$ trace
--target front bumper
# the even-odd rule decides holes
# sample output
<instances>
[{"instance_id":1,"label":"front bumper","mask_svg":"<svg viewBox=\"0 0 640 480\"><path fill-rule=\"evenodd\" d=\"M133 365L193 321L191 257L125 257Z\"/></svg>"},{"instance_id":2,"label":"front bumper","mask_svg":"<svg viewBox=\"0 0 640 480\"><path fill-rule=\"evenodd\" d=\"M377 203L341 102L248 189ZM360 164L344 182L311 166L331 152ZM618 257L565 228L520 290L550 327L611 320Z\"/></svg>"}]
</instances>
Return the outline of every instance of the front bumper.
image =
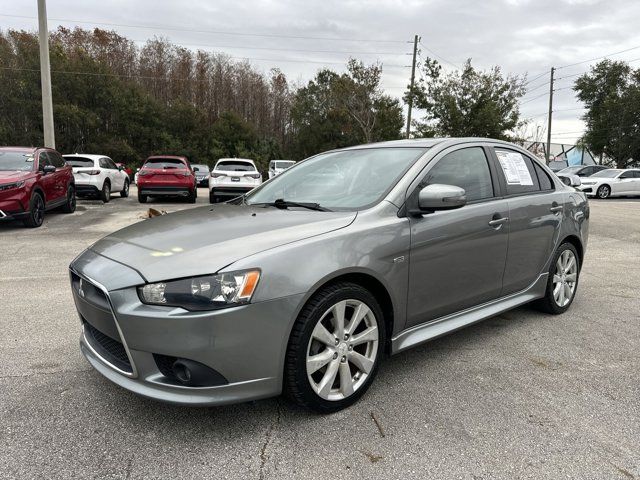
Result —
<instances>
[{"instance_id":1,"label":"front bumper","mask_svg":"<svg viewBox=\"0 0 640 480\"><path fill-rule=\"evenodd\" d=\"M190 405L219 405L276 396L281 392L284 361L289 334L303 295L287 297L243 306L208 312L189 312L179 308L149 306L141 303L134 285L123 288L102 287L90 276L100 272L109 272L109 276L117 280L114 285L125 283L123 278L135 279L133 271L122 265L88 251L72 263L72 292L84 328L80 343L82 352L92 366L111 381L138 394L161 401ZM159 356L184 359L200 363L216 371L226 380L223 385L187 386L165 374L158 361ZM95 338L87 333L89 323L90 329L108 337L105 349L96 348ZM74 274L83 279L83 296L79 294L77 281ZM109 349L121 357L119 361L109 354ZM144 283L141 278L136 284Z\"/></svg>"}]
</instances>

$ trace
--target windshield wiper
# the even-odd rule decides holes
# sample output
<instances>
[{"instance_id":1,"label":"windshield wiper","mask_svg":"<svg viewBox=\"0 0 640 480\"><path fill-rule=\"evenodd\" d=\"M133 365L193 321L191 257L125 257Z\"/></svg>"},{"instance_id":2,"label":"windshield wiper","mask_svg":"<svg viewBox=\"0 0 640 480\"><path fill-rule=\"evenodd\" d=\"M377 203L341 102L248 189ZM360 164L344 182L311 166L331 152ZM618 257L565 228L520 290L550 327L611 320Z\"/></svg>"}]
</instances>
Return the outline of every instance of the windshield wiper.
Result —
<instances>
[{"instance_id":1,"label":"windshield wiper","mask_svg":"<svg viewBox=\"0 0 640 480\"><path fill-rule=\"evenodd\" d=\"M303 202L296 202L285 200L281 198L272 202L268 202L249 204L258 206L262 205L267 206L273 206L280 209L286 209L289 207L299 207L317 211L321 211L328 212L332 210L324 207L317 203Z\"/></svg>"}]
</instances>

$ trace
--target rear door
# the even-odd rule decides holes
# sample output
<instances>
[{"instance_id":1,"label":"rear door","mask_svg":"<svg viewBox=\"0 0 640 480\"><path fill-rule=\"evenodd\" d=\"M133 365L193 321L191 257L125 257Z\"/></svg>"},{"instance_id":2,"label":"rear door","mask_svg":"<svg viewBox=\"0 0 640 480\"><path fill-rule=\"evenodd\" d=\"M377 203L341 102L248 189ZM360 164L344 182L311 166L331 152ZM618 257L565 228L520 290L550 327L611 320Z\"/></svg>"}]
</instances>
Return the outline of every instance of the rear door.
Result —
<instances>
[{"instance_id":1,"label":"rear door","mask_svg":"<svg viewBox=\"0 0 640 480\"><path fill-rule=\"evenodd\" d=\"M427 166L427 170L412 187L410 195L415 195L425 186L431 184L446 184L458 186L465 189L468 203L462 208L410 217L411 235L410 266L407 311L407 326L423 323L495 299L500 295L507 251L508 237L508 201L499 198L499 188L494 165L490 162L486 147L480 144L470 146L458 147L444 151Z\"/></svg>"},{"instance_id":2,"label":"rear door","mask_svg":"<svg viewBox=\"0 0 640 480\"><path fill-rule=\"evenodd\" d=\"M620 174L617 182L612 182L611 186L613 194L622 195L634 195L636 191L636 183L635 172L631 169Z\"/></svg>"},{"instance_id":3,"label":"rear door","mask_svg":"<svg viewBox=\"0 0 640 480\"><path fill-rule=\"evenodd\" d=\"M124 178L125 174L120 171L114 161L108 157L104 157L105 162L107 166L108 174L111 181L113 191L117 192L122 190L124 186Z\"/></svg>"},{"instance_id":4,"label":"rear door","mask_svg":"<svg viewBox=\"0 0 640 480\"><path fill-rule=\"evenodd\" d=\"M503 191L508 202L509 238L502 292L503 296L523 290L535 282L544 269L552 253L560 232L560 226L565 210L565 193L556 190L553 182L543 167L538 164L533 158L517 150L500 146L492 149L493 154Z\"/></svg>"}]
</instances>

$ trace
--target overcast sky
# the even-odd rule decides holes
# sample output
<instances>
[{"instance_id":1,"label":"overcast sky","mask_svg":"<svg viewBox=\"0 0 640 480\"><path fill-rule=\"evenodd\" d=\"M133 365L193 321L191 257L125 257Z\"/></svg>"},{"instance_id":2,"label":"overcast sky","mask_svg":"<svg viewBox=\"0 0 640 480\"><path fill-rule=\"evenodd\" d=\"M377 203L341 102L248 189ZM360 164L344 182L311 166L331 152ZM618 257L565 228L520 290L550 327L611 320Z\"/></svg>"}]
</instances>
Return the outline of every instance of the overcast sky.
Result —
<instances>
[{"instance_id":1,"label":"overcast sky","mask_svg":"<svg viewBox=\"0 0 640 480\"><path fill-rule=\"evenodd\" d=\"M139 43L158 34L188 48L223 51L235 57L249 57L252 64L264 71L276 66L282 69L292 81L306 82L324 65L340 71L350 55L370 62L381 61L384 69L383 84L389 94L400 97L409 77L413 34L421 35L422 57L430 56L440 60L448 68L461 64L470 57L474 65L484 69L498 64L506 73L529 74L529 80L544 72L544 76L528 85L533 90L523 99L522 114L541 125L546 124L548 70L553 66L559 67L629 49L610 58L638 62L631 65L640 66L640 0L467 0L397 1L391 0L343 1L193 0L189 1L163 0L48 0L49 29L58 25L111 28ZM582 129L580 105L569 87L576 76L557 81L554 106L554 140L566 143L574 141ZM0 28L36 29L37 1L0 0ZM559 69L557 78L586 71L591 62Z\"/></svg>"}]
</instances>

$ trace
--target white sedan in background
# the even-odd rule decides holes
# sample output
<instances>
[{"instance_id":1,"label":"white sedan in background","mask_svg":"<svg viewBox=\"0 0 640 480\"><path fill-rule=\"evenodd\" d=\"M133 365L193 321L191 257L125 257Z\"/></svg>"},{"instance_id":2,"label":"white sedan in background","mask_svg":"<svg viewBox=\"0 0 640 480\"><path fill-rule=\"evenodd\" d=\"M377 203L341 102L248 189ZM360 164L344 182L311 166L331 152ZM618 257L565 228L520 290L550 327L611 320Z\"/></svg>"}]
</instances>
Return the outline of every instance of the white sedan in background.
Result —
<instances>
[{"instance_id":1,"label":"white sedan in background","mask_svg":"<svg viewBox=\"0 0 640 480\"><path fill-rule=\"evenodd\" d=\"M262 177L253 160L236 158L223 158L218 160L211 173L209 179L209 198L211 203L232 199L248 192L262 183Z\"/></svg>"},{"instance_id":2,"label":"white sedan in background","mask_svg":"<svg viewBox=\"0 0 640 480\"><path fill-rule=\"evenodd\" d=\"M577 188L589 196L594 196L601 199L617 196L640 196L640 169L609 169L603 170L581 180L581 185Z\"/></svg>"},{"instance_id":3,"label":"white sedan in background","mask_svg":"<svg viewBox=\"0 0 640 480\"><path fill-rule=\"evenodd\" d=\"M104 155L84 154L76 154L63 155L65 160L72 168L75 181L76 194L80 197L85 196L98 196L105 203L109 202L112 191L119 192L121 197L128 197L129 191L130 181L126 172L115 164L112 159Z\"/></svg>"}]
</instances>

